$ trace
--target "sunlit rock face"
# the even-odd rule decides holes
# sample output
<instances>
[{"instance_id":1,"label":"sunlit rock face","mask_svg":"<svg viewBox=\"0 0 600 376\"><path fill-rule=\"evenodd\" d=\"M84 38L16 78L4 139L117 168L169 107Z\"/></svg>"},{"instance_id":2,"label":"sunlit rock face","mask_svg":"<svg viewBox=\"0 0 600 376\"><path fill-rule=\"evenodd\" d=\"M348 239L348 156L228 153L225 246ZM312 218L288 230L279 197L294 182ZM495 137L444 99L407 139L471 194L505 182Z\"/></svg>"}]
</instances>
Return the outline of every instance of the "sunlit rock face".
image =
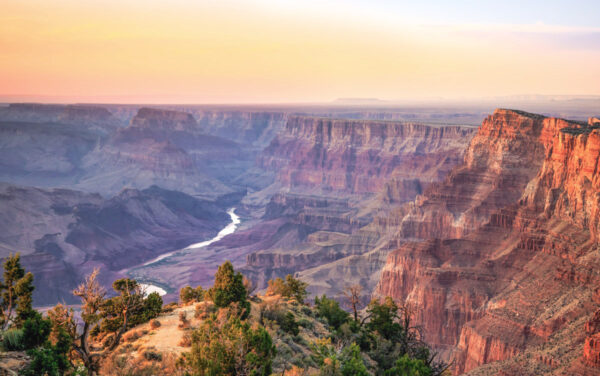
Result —
<instances>
[{"instance_id":1,"label":"sunlit rock face","mask_svg":"<svg viewBox=\"0 0 600 376\"><path fill-rule=\"evenodd\" d=\"M581 372L594 358L594 333L586 335L584 324L595 312L597 304L591 298L599 281L597 244L600 198L600 180L597 167L600 156L600 131L590 124L569 121L509 110L498 110L485 120L466 151L464 163L454 168L443 183L433 185L413 203L402 208L403 220L399 222L399 238L428 239L422 242L405 243L389 255L376 290L376 296L390 295L400 302L414 307L416 321L424 327L426 340L444 352L445 357L455 359L454 372L468 372L488 363L485 369L490 372L496 364L504 375L528 375L538 366L545 371Z\"/></svg>"}]
</instances>

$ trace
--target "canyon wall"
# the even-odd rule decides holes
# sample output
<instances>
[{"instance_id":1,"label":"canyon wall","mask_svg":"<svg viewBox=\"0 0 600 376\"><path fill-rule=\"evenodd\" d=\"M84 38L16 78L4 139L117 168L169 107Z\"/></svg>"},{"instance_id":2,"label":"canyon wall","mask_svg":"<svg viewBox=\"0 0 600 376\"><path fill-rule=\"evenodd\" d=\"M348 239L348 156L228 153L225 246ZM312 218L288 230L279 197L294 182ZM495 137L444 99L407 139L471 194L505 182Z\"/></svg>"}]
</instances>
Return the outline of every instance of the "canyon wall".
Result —
<instances>
[{"instance_id":1,"label":"canyon wall","mask_svg":"<svg viewBox=\"0 0 600 376\"><path fill-rule=\"evenodd\" d=\"M267 146L276 135L283 127L287 119L287 112L230 110L228 111L220 110L191 109L190 111L196 118L198 123L205 133L231 140L247 145L252 145L261 148Z\"/></svg>"},{"instance_id":2,"label":"canyon wall","mask_svg":"<svg viewBox=\"0 0 600 376\"><path fill-rule=\"evenodd\" d=\"M127 127L119 129L84 157L82 167L87 173L75 186L80 189L93 190L95 186L97 191L109 195L116 194L124 187L142 189L155 185L165 188L213 198L232 191L218 177L211 173L209 166L216 164L222 165L235 164L244 156L242 148L233 142L204 134L191 114L183 112L149 108L141 108Z\"/></svg>"},{"instance_id":3,"label":"canyon wall","mask_svg":"<svg viewBox=\"0 0 600 376\"><path fill-rule=\"evenodd\" d=\"M376 290L376 296L388 295L415 308L415 321L423 326L427 341L435 346L448 359L454 358L455 373L519 375L532 375L548 373L589 374L586 364L594 363L594 332L587 341L584 324L598 307L591 297L599 280L597 242L600 198L597 167L600 154L600 134L596 126L509 110L498 110L485 120L466 151L464 163L454 168L443 183L431 185L416 201L400 209L397 238L411 240L389 254Z\"/></svg>"},{"instance_id":4,"label":"canyon wall","mask_svg":"<svg viewBox=\"0 0 600 376\"><path fill-rule=\"evenodd\" d=\"M419 189L414 183L418 170L418 179L424 183L439 180L458 162L465 139L472 133L469 128L456 126L440 127L409 123L290 116L284 129L263 152L258 162L264 169L274 169L279 171L277 181L285 186L300 189L319 189L324 191L354 193L361 194L379 192L392 176L402 184L406 180L413 183L406 186L414 191Z\"/></svg>"}]
</instances>

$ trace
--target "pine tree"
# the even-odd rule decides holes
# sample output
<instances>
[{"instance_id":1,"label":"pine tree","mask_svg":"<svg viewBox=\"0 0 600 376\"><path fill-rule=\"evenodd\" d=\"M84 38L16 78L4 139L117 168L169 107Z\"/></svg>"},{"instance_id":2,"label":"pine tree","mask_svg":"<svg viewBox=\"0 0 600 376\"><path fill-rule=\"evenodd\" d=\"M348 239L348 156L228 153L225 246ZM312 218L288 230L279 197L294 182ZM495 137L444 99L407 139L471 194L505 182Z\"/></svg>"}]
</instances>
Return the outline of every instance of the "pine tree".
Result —
<instances>
[{"instance_id":1,"label":"pine tree","mask_svg":"<svg viewBox=\"0 0 600 376\"><path fill-rule=\"evenodd\" d=\"M10 256L4 263L4 269L3 280L0 284L0 291L1 295L0 304L0 328L5 329L10 326L21 327L25 321L33 315L32 302L32 294L34 289L33 282L33 274L25 272L20 263L20 253Z\"/></svg>"},{"instance_id":2,"label":"pine tree","mask_svg":"<svg viewBox=\"0 0 600 376\"><path fill-rule=\"evenodd\" d=\"M238 303L241 310L243 310L242 319L246 318L249 314L250 308L250 303L247 299L247 291L243 282L243 277L241 273L235 272L233 266L230 261L227 261L219 267L215 275L215 281L210 293L213 301L217 307L227 307L233 303Z\"/></svg>"}]
</instances>

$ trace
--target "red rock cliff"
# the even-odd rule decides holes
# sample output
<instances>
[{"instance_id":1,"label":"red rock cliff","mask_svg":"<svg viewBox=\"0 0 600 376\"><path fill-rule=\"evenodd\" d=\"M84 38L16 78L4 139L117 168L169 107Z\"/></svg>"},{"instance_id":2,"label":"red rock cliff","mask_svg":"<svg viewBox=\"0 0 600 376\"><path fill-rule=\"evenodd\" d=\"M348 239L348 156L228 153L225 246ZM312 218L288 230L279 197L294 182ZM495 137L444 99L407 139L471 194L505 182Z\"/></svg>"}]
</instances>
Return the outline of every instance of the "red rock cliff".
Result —
<instances>
[{"instance_id":1,"label":"red rock cliff","mask_svg":"<svg viewBox=\"0 0 600 376\"><path fill-rule=\"evenodd\" d=\"M590 125L508 110L498 110L485 120L467 150L464 163L452 171L444 183L433 185L412 204L403 208L398 238L434 239L419 243L406 243L390 254L382 271L376 294L393 296L397 300L417 307L415 319L424 326L427 340L449 357L453 353L456 373L464 373L488 363L503 365L496 370L486 369L487 374L498 373L520 375L556 372L573 372L573 359L582 357L585 337L584 322L596 309L596 304L589 298L599 282L597 244L600 198L597 167L600 154L600 131ZM595 343L592 337L586 345L586 355L593 362ZM542 371L530 373L532 367Z\"/></svg>"}]
</instances>

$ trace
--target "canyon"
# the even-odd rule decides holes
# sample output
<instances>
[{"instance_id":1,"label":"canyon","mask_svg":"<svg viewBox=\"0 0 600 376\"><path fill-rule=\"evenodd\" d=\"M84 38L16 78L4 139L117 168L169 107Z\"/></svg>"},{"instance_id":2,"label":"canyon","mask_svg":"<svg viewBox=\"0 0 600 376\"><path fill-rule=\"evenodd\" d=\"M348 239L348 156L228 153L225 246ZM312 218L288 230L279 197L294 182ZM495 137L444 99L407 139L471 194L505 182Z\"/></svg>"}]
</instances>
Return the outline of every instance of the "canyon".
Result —
<instances>
[{"instance_id":1,"label":"canyon","mask_svg":"<svg viewBox=\"0 0 600 376\"><path fill-rule=\"evenodd\" d=\"M361 284L363 307L370 299L389 296L412 311L414 321L423 328L424 339L445 361L452 361L453 374L481 375L600 374L600 305L598 237L600 233L600 122L595 118L584 121L579 108L570 111L565 104L556 115L573 114L574 120L500 108L484 118L482 108L383 108L340 106L174 106L10 104L0 111L0 258L20 251L25 267L36 275L35 303L44 306L71 299L70 291L95 267L100 267L103 284L127 275L166 290L165 301L175 300L181 285L211 286L216 267L229 259L261 292L269 279L292 274L308 283L310 295L325 294L343 300L343 289L354 284ZM215 238L231 221L231 207L242 221L233 233ZM217 240L196 250L187 247L213 238Z\"/></svg>"}]
</instances>

